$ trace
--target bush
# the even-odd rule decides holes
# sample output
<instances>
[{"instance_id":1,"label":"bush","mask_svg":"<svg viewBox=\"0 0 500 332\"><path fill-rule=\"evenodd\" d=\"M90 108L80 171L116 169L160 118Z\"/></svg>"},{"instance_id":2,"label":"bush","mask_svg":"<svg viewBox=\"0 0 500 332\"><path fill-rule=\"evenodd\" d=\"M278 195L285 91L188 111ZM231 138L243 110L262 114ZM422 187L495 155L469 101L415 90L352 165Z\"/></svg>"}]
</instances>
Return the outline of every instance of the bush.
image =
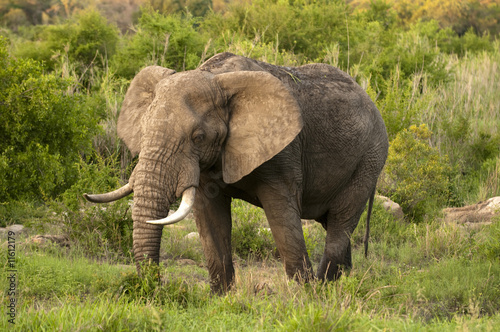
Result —
<instances>
[{"instance_id":1,"label":"bush","mask_svg":"<svg viewBox=\"0 0 500 332\"><path fill-rule=\"evenodd\" d=\"M54 69L58 58L66 55L71 63L76 64L78 77L82 75L92 66L103 67L106 62L106 59L111 57L114 53L118 42L118 29L113 25L108 23L106 19L97 11L92 9L81 12L76 18L76 20L68 20L65 24L53 25L39 28L39 33L34 36L34 41L30 41L23 43L18 47L17 54L22 57L35 59L43 62L47 65L49 69Z\"/></svg>"},{"instance_id":2,"label":"bush","mask_svg":"<svg viewBox=\"0 0 500 332\"><path fill-rule=\"evenodd\" d=\"M500 258L500 218L496 217L493 221L491 225L489 225L489 231L487 237L484 242L480 246L480 251L488 258L492 260Z\"/></svg>"},{"instance_id":3,"label":"bush","mask_svg":"<svg viewBox=\"0 0 500 332\"><path fill-rule=\"evenodd\" d=\"M124 43L119 51L112 60L112 69L117 75L128 78L131 78L142 68L149 65L158 65L179 71L193 69L198 66L206 41L205 37L197 32L193 25L198 21L191 17L183 18L178 15L173 15L165 16L153 11L151 8L144 8L138 24L136 33L130 39L124 39Z\"/></svg>"},{"instance_id":4,"label":"bush","mask_svg":"<svg viewBox=\"0 0 500 332\"><path fill-rule=\"evenodd\" d=\"M380 111L385 123L389 138L392 139L400 132L414 123L419 112L422 107L422 103L425 103L427 97L420 96L420 87L425 84L425 78L420 75L413 76L412 79L405 79L401 77L401 72L399 66L396 66L394 71L391 75L389 79L383 81L380 88L383 92L383 96L379 99L375 101L377 106ZM372 99L376 99L375 92L370 85L367 90Z\"/></svg>"},{"instance_id":5,"label":"bush","mask_svg":"<svg viewBox=\"0 0 500 332\"><path fill-rule=\"evenodd\" d=\"M273 42L267 44L260 41L260 36L256 36L253 42L244 38L232 38L231 42L223 47L225 51L276 65L287 66L298 66L304 64L303 56L297 55L290 51L282 50L278 49L279 45ZM224 35L229 38L230 33L229 32Z\"/></svg>"},{"instance_id":6,"label":"bush","mask_svg":"<svg viewBox=\"0 0 500 332\"><path fill-rule=\"evenodd\" d=\"M421 221L426 214L432 212L434 208L440 207L447 203L450 194L449 189L450 185L449 178L451 171L447 156L441 156L436 148L430 146L428 142L432 134L426 125L413 126L397 134L390 144L385 170L385 182L380 189L400 204L405 214L417 221Z\"/></svg>"},{"instance_id":7,"label":"bush","mask_svg":"<svg viewBox=\"0 0 500 332\"><path fill-rule=\"evenodd\" d=\"M175 310L184 309L193 306L199 306L206 305L210 297L207 288L200 287L192 284L182 278L178 277L168 280L163 280L165 270L163 264L157 265L144 262L141 266L141 277L135 272L125 275L116 281L115 287L118 291L120 297L130 302L136 302L148 304L148 305L173 306Z\"/></svg>"},{"instance_id":8,"label":"bush","mask_svg":"<svg viewBox=\"0 0 500 332\"><path fill-rule=\"evenodd\" d=\"M232 246L234 253L241 258L245 259L251 256L258 258L265 258L273 254L275 247L274 241L270 230L264 226L266 221L263 210L238 200L234 200L232 208L233 217Z\"/></svg>"},{"instance_id":9,"label":"bush","mask_svg":"<svg viewBox=\"0 0 500 332\"><path fill-rule=\"evenodd\" d=\"M121 258L130 258L132 249L132 233L133 225L129 200L124 199L108 204L97 204L85 203L82 193L97 193L108 192L116 189L120 186L119 181L121 172L119 158L115 155L105 159L97 155L87 161L82 159L78 165L79 180L61 196L61 204L54 204L55 208L63 218L64 222L63 231L84 250L85 254L92 257Z\"/></svg>"},{"instance_id":10,"label":"bush","mask_svg":"<svg viewBox=\"0 0 500 332\"><path fill-rule=\"evenodd\" d=\"M313 221L309 221L302 225L305 242L309 258L313 262L319 262L324 254L326 232L319 222Z\"/></svg>"},{"instance_id":11,"label":"bush","mask_svg":"<svg viewBox=\"0 0 500 332\"><path fill-rule=\"evenodd\" d=\"M47 206L37 203L39 202L21 201L12 201L0 203L0 227L5 227L14 224L19 224L33 226L37 226L40 224L46 224L48 219L50 219L50 215Z\"/></svg>"},{"instance_id":12,"label":"bush","mask_svg":"<svg viewBox=\"0 0 500 332\"><path fill-rule=\"evenodd\" d=\"M260 36L262 44L274 43L277 49L282 49L304 55L310 59L320 59L323 55L323 49L330 44L339 43L343 52L342 56L347 56L346 17L347 5L342 1L316 1L312 2L301 0L285 1L260 0L249 3L233 3L229 11L224 14L214 14L206 18L202 23L201 29L213 36L220 36L225 33L242 36L248 40L253 40L256 35ZM227 44L226 40L219 38L219 44Z\"/></svg>"},{"instance_id":13,"label":"bush","mask_svg":"<svg viewBox=\"0 0 500 332\"><path fill-rule=\"evenodd\" d=\"M92 147L92 138L98 131L97 119L95 115L95 108L90 97L80 94L71 92L75 82L49 74L43 73L42 66L39 62L23 59L14 59L8 55L6 39L0 39L0 201L28 199L45 199L55 197L74 183L77 170L72 166L80 159L79 153L88 153Z\"/></svg>"}]
</instances>

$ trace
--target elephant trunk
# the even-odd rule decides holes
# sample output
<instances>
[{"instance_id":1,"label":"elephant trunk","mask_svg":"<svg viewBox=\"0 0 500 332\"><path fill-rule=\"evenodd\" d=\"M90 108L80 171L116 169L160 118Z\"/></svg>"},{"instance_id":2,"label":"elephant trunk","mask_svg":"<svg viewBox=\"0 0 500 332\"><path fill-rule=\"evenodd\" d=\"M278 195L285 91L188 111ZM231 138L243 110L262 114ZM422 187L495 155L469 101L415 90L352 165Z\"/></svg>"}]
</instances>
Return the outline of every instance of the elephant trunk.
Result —
<instances>
[{"instance_id":1,"label":"elephant trunk","mask_svg":"<svg viewBox=\"0 0 500 332\"><path fill-rule=\"evenodd\" d=\"M140 266L143 261L150 261L155 263L159 263L162 231L164 224L174 223L181 220L186 216L194 202L195 187L198 185L199 176L190 176L187 180L180 176L181 172L175 171L179 169L175 163L166 163L152 168L147 159L143 158L136 167L133 174L134 202L134 206L132 210L133 228L133 245L134 255L138 271L140 274ZM175 201L176 197L182 193L179 188L187 188L184 192L183 197L183 201L178 211L168 218L169 206ZM160 220L159 224L149 222ZM190 175L197 172L188 172ZM170 158L171 161L176 159Z\"/></svg>"},{"instance_id":2,"label":"elephant trunk","mask_svg":"<svg viewBox=\"0 0 500 332\"><path fill-rule=\"evenodd\" d=\"M150 261L158 264L160 257L160 248L163 225L147 224L148 220L164 218L168 215L170 205L175 198L175 193L172 192L175 186L169 186L164 183L165 179L164 175L145 171L140 160L133 173L134 179L133 183L134 191L134 205L132 210L133 228L133 250L138 272L140 273L140 266L143 261Z\"/></svg>"},{"instance_id":3,"label":"elephant trunk","mask_svg":"<svg viewBox=\"0 0 500 332\"><path fill-rule=\"evenodd\" d=\"M150 224L146 221L163 217L168 214L168 202L160 204L150 196L139 195L135 194L134 199L134 206L132 210L133 226L133 250L138 272L140 272L140 264L144 261L150 261L158 264L160 256L160 248L163 225Z\"/></svg>"}]
</instances>

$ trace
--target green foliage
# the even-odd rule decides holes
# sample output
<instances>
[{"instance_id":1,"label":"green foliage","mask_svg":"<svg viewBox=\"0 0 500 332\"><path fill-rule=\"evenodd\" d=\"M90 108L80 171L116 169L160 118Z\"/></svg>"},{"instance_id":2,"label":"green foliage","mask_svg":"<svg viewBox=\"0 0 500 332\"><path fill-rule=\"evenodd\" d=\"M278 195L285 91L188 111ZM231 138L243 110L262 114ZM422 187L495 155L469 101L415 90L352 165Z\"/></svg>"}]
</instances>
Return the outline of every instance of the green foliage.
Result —
<instances>
[{"instance_id":1,"label":"green foliage","mask_svg":"<svg viewBox=\"0 0 500 332\"><path fill-rule=\"evenodd\" d=\"M73 252L68 251L68 249L55 247L43 250L35 246L22 248L33 254L32 258L25 255L18 255L17 265L22 268L19 269L19 278L24 281L19 283L19 287L22 289L23 301L28 303L41 300L49 299L53 297L63 298L74 297L82 298L86 294L98 294L109 289L109 281L115 278L116 269L110 265L101 266L100 264L90 262L85 258Z\"/></svg>"},{"instance_id":2,"label":"green foliage","mask_svg":"<svg viewBox=\"0 0 500 332\"><path fill-rule=\"evenodd\" d=\"M93 158L88 158L88 160L80 159L77 165L78 175L78 180L67 190L60 196L64 205L73 211L77 211L82 208L85 202L83 197L83 193L99 193L112 191L121 186L119 182L121 171L119 160L117 155L113 155L107 158L104 158L94 153Z\"/></svg>"},{"instance_id":3,"label":"green foliage","mask_svg":"<svg viewBox=\"0 0 500 332\"><path fill-rule=\"evenodd\" d=\"M297 66L302 65L304 60L302 56L294 54L294 53L283 49L279 50L279 43L271 42L267 44L260 41L260 37L258 34L253 41L248 40L245 38L231 38L231 33L227 32L221 37L232 41L228 45L223 47L225 51L255 59L277 65L286 66Z\"/></svg>"},{"instance_id":4,"label":"green foliage","mask_svg":"<svg viewBox=\"0 0 500 332\"><path fill-rule=\"evenodd\" d=\"M63 221L63 232L68 235L70 239L79 245L81 249L87 256L115 261L129 261L132 256L132 234L133 222L131 216L131 209L127 200L121 200L116 202L105 205L107 206L95 205L91 206L76 212L67 210L63 207L58 209Z\"/></svg>"},{"instance_id":5,"label":"green foliage","mask_svg":"<svg viewBox=\"0 0 500 332\"><path fill-rule=\"evenodd\" d=\"M24 27L26 19L41 23L46 5L36 5L34 16L25 16L29 6L19 3L21 10L0 10L0 17L15 31L0 30L1 35L10 36L10 47L21 60L9 56L7 41L1 41L0 53L0 224L23 223L35 228L60 221L71 240L70 248L47 247L18 243L19 276L18 329L73 330L291 330L304 329L379 330L492 330L499 325L499 221L475 228L436 222L433 214L445 203L456 205L475 202L500 194L499 128L499 42L494 41L497 17L498 7L493 1L467 1L467 15L446 16L449 0L440 8L435 1L363 1L356 1L347 6L344 1L262 0L228 5L225 14L212 13L195 19L186 12L174 17L144 8L134 32L120 37L116 29L93 10L65 21L44 17L54 25ZM143 279L137 277L134 266L109 266L106 261L131 262L132 221L127 199L108 205L85 204L80 194L117 189L127 157L116 140L115 120L129 79L144 66L156 64L179 70L194 68L213 53L229 51L279 65L299 65L311 62L327 62L348 72L365 87L383 114L392 145L380 191L399 201L412 220L429 222L411 223L396 220L377 203L372 214L369 259L361 257L365 217L352 236L354 266L349 275L334 283L301 286L286 280L281 264L272 258L275 248L262 211L236 200L233 204L233 249L240 258L258 256L265 272L237 264L235 290L222 297L208 297L208 273L197 265L180 266L174 262L181 257L203 262L199 241L183 238L196 227L192 222L164 231L161 256L171 267L145 267ZM323 253L325 232L319 223L304 223L305 244L315 266ZM59 196L59 203L48 205L58 213L50 212L36 200ZM271 292L258 292L255 284L264 280ZM198 16L189 4L203 4L203 0L187 1L188 11ZM74 92L82 90L82 84L92 97ZM98 265L80 256L100 259ZM0 288L6 289L6 278L1 279ZM9 328L2 319L0 331ZM430 128L411 126L423 122ZM92 136L97 152L92 153ZM98 120L105 131L97 130Z\"/></svg>"},{"instance_id":6,"label":"green foliage","mask_svg":"<svg viewBox=\"0 0 500 332\"><path fill-rule=\"evenodd\" d=\"M50 25L38 28L38 33L34 36L34 40L23 43L18 46L16 54L22 57L35 59L44 62L49 69L55 69L57 58L68 56L69 61L77 64L77 75L80 76L85 74L89 67L95 66L100 67L105 66L107 59L111 57L115 52L118 41L118 31L116 27L108 22L101 14L94 9L90 9L80 13L75 19L66 21L65 23L58 25Z\"/></svg>"},{"instance_id":7,"label":"green foliage","mask_svg":"<svg viewBox=\"0 0 500 332\"><path fill-rule=\"evenodd\" d=\"M170 68L179 71L197 68L199 64L203 49L207 41L204 36L199 34L194 27L197 20L191 17L184 18L175 15L165 16L153 11L151 8L143 8L135 34L129 38L122 40L123 44L113 59L111 64L112 70L121 76L131 78L142 68L149 65L158 65Z\"/></svg>"},{"instance_id":8,"label":"green foliage","mask_svg":"<svg viewBox=\"0 0 500 332\"><path fill-rule=\"evenodd\" d=\"M401 204L404 212L416 221L421 221L426 213L430 213L434 208L443 206L449 199L449 178L451 170L446 156L440 156L439 151L429 145L429 140L432 134L426 125L415 126L413 125L397 134L395 138L391 141L385 171L387 181L386 188L382 189Z\"/></svg>"},{"instance_id":9,"label":"green foliage","mask_svg":"<svg viewBox=\"0 0 500 332\"><path fill-rule=\"evenodd\" d=\"M201 264L204 259L203 251L200 243L199 236L195 236L194 238L188 238L187 235L198 231L193 220L184 219L182 227L168 227L164 228L161 242L160 255L162 258L166 258L174 260L179 259L189 259ZM171 206L169 209L174 210L178 208L178 206Z\"/></svg>"},{"instance_id":10,"label":"green foliage","mask_svg":"<svg viewBox=\"0 0 500 332\"><path fill-rule=\"evenodd\" d=\"M9 201L0 203L0 227L5 227L14 224L21 224L26 226L30 226L36 225L40 223L40 221L45 222L47 219L47 210L46 206L38 204L40 202L20 201Z\"/></svg>"},{"instance_id":11,"label":"green foliage","mask_svg":"<svg viewBox=\"0 0 500 332\"><path fill-rule=\"evenodd\" d=\"M378 245L386 241L390 241L392 245L397 246L403 244L407 240L408 234L406 233L408 230L407 224L403 221L397 220L391 212L385 210L378 200L379 199L375 199L371 216L370 227L370 233L369 237L370 245L374 244ZM356 229L351 236L351 240L354 246L361 248L362 247L366 228L366 215L367 211L365 210Z\"/></svg>"},{"instance_id":12,"label":"green foliage","mask_svg":"<svg viewBox=\"0 0 500 332\"><path fill-rule=\"evenodd\" d=\"M233 223L232 238L231 242L234 253L241 258L245 259L251 256L258 258L265 258L273 254L275 247L271 231L265 227L267 223L264 215L263 210L254 208L247 203L238 200L234 200L232 205Z\"/></svg>"},{"instance_id":13,"label":"green foliage","mask_svg":"<svg viewBox=\"0 0 500 332\"><path fill-rule=\"evenodd\" d=\"M260 270L251 263L243 267L238 266L235 288L225 296L210 296L206 271L202 278L195 281L187 280L204 269L195 265L185 268L144 265L142 278L137 277L134 266L110 264L101 261L97 263L83 257L71 247L46 249L33 245L18 247L17 258L19 283L18 288L16 327L28 330L34 326L49 330L59 329L70 330L92 329L129 330L194 330L198 329L255 331L260 330L332 329L349 330L383 329L404 330L492 330L500 321L497 309L500 304L498 293L500 289L500 264L496 250L498 246L498 222L474 230L460 225L436 223L413 224L395 221L376 203L372 225L373 234L369 259L364 258L361 250L353 250L354 266L349 276L344 276L334 283L312 282L305 286L286 279L281 265L273 259L258 263ZM271 289L269 293L256 292L255 286L265 280ZM8 278L1 278L0 287L6 290ZM7 320L1 320L0 329L8 330ZM362 234L363 230L358 227L357 232Z\"/></svg>"},{"instance_id":14,"label":"green foliage","mask_svg":"<svg viewBox=\"0 0 500 332\"><path fill-rule=\"evenodd\" d=\"M500 152L500 133L493 135L482 131L478 133L478 136L473 141L470 147L470 153L469 155L471 160L470 162L477 167L477 165L482 165L489 160L493 160L497 158Z\"/></svg>"},{"instance_id":15,"label":"green foliage","mask_svg":"<svg viewBox=\"0 0 500 332\"><path fill-rule=\"evenodd\" d=\"M425 84L424 77L415 75L412 80L402 78L399 66L397 66L394 72L389 79L383 82L382 90L386 94L381 98L376 100L376 104L384 120L389 139L393 139L397 133L398 133L414 124L424 98L416 98L421 94L420 90L421 84ZM375 99L374 92L371 86L366 91Z\"/></svg>"},{"instance_id":16,"label":"green foliage","mask_svg":"<svg viewBox=\"0 0 500 332\"><path fill-rule=\"evenodd\" d=\"M500 256L500 218L496 217L493 221L490 227L490 230L486 236L486 240L480 244L480 251L488 258L492 260L498 259Z\"/></svg>"},{"instance_id":17,"label":"green foliage","mask_svg":"<svg viewBox=\"0 0 500 332\"><path fill-rule=\"evenodd\" d=\"M206 15L210 10L212 4L212 0L148 0L148 3L153 9L158 11L163 14L177 14L189 12L188 13L194 16L199 17Z\"/></svg>"},{"instance_id":18,"label":"green foliage","mask_svg":"<svg viewBox=\"0 0 500 332\"><path fill-rule=\"evenodd\" d=\"M314 221L310 221L302 225L303 229L304 237L307 250L309 258L313 261L319 261L323 255L325 242L326 232L319 222Z\"/></svg>"},{"instance_id":19,"label":"green foliage","mask_svg":"<svg viewBox=\"0 0 500 332\"><path fill-rule=\"evenodd\" d=\"M116 284L120 295L132 302L142 302L151 305L166 305L174 306L179 310L186 307L195 305L196 306L205 304L208 298L206 291L188 284L185 280L180 279L170 280L162 283L161 276L161 272L165 270L162 264L159 266L155 264L143 263L141 267L141 277L135 272L126 275L119 280Z\"/></svg>"},{"instance_id":20,"label":"green foliage","mask_svg":"<svg viewBox=\"0 0 500 332\"><path fill-rule=\"evenodd\" d=\"M71 38L70 43L71 56L73 56L75 60L89 66L94 61L97 56L105 57L110 57L114 54L118 38L118 32L116 27L108 23L106 19L99 12L92 10L81 13L78 18L78 21L75 33Z\"/></svg>"},{"instance_id":21,"label":"green foliage","mask_svg":"<svg viewBox=\"0 0 500 332\"><path fill-rule=\"evenodd\" d=\"M275 43L277 49L282 49L306 55L310 59L319 59L325 46L339 42L343 51L347 49L346 19L347 7L343 1L317 1L311 2L302 0L292 1L282 1L260 0L249 3L234 3L229 11L223 16L219 14L214 14L205 19L202 23L202 29L214 36L226 33L242 35L248 40L253 40L257 34L263 44Z\"/></svg>"},{"instance_id":22,"label":"green foliage","mask_svg":"<svg viewBox=\"0 0 500 332\"><path fill-rule=\"evenodd\" d=\"M81 160L78 166L78 181L69 189L61 195L63 205L54 204L64 221L63 231L84 250L87 255L92 257L121 258L131 258L132 244L132 232L133 222L131 216L130 202L126 199L107 204L98 205L84 202L83 193L99 193L112 191L119 187L120 169L119 160L114 156L105 159L96 155L92 161Z\"/></svg>"},{"instance_id":23,"label":"green foliage","mask_svg":"<svg viewBox=\"0 0 500 332\"><path fill-rule=\"evenodd\" d=\"M453 36L450 41L448 45L442 45L443 52L444 51L452 52L457 54L464 55L468 53L479 53L483 51L493 51L493 46L491 42L491 37L487 32L483 35L479 35L475 33L473 28L471 26L464 35L459 38L458 36Z\"/></svg>"},{"instance_id":24,"label":"green foliage","mask_svg":"<svg viewBox=\"0 0 500 332\"><path fill-rule=\"evenodd\" d=\"M364 77L370 77L372 84L377 85L384 84L384 81L390 80L396 74L394 68L396 68L398 79L405 80L409 80L415 75L424 73L432 83L438 82L446 78L447 73L443 65L439 50L436 46L436 33L439 27L433 22L412 25L406 30L397 29L393 25L390 30L383 30L379 27L378 33L374 34L374 28L378 26L380 22L372 22L370 27L369 37L360 44L356 43L356 41L351 43L354 52L363 52L359 55L360 61L358 71L362 73ZM355 38L360 38L363 34L364 24L360 20L358 29L355 33ZM373 44L377 46L366 47L367 43L369 45ZM387 90L380 88L381 92L383 93Z\"/></svg>"},{"instance_id":25,"label":"green foliage","mask_svg":"<svg viewBox=\"0 0 500 332\"><path fill-rule=\"evenodd\" d=\"M0 38L0 182L0 201L23 199L45 199L57 196L75 181L75 170L73 165L79 158L79 153L89 152L92 144L91 139L98 131L92 98L84 95L71 92L75 82L54 75L43 73L41 63L28 59L14 59L8 55L6 41Z\"/></svg>"}]
</instances>

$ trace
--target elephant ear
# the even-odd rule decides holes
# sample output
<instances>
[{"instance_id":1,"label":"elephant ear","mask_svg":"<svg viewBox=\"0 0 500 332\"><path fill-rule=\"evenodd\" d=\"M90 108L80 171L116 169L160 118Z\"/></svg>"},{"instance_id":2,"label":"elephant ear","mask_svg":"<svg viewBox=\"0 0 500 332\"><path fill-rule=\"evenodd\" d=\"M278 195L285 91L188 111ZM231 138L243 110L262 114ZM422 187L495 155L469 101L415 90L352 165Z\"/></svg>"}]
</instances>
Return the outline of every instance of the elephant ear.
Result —
<instances>
[{"instance_id":1,"label":"elephant ear","mask_svg":"<svg viewBox=\"0 0 500 332\"><path fill-rule=\"evenodd\" d=\"M118 136L123 140L133 155L140 153L140 145L142 133L141 130L141 120L155 96L155 88L158 82L176 72L173 70L158 66L149 66L140 71L133 79L125 96L120 113L118 118L117 127Z\"/></svg>"},{"instance_id":2,"label":"elephant ear","mask_svg":"<svg viewBox=\"0 0 500 332\"><path fill-rule=\"evenodd\" d=\"M234 183L283 150L299 133L303 126L301 111L297 101L285 85L278 79L267 72L247 71L240 71L216 75L216 79L228 98L229 114L229 130L222 157L223 163L223 178L226 183Z\"/></svg>"}]
</instances>

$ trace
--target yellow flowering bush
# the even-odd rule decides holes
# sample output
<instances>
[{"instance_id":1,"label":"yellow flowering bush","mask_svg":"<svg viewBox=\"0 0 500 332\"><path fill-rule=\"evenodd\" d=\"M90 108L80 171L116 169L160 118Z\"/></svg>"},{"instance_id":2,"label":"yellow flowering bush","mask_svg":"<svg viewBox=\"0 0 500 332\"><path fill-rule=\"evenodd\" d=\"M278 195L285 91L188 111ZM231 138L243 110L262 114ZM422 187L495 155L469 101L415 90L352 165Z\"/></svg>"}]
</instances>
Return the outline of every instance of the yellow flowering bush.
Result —
<instances>
[{"instance_id":1,"label":"yellow flowering bush","mask_svg":"<svg viewBox=\"0 0 500 332\"><path fill-rule=\"evenodd\" d=\"M451 171L447 155L441 156L437 148L431 146L430 139L432 133L425 124L418 126L413 125L397 134L390 144L388 157L385 170L385 182L383 190L388 192L392 198L400 203L406 215L416 221L422 220L425 215L446 203L449 196L449 178Z\"/></svg>"}]
</instances>

